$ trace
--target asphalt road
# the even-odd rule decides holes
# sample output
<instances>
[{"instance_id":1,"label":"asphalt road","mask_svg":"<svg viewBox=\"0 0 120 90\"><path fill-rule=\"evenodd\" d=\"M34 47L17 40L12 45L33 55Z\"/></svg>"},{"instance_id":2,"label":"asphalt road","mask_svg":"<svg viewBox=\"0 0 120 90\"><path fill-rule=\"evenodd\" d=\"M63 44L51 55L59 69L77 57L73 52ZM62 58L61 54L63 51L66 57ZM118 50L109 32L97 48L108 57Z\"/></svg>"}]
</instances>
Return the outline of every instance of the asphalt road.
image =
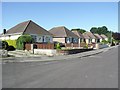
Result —
<instances>
[{"instance_id":1,"label":"asphalt road","mask_svg":"<svg viewBox=\"0 0 120 90\"><path fill-rule=\"evenodd\" d=\"M92 56L81 58L77 58L73 60L63 60L59 61L43 62L17 63L9 63L3 64L2 68L3 70L3 80L2 82L3 88L45 88L118 88L118 48L114 48L114 49L109 50L100 54Z\"/></svg>"}]
</instances>

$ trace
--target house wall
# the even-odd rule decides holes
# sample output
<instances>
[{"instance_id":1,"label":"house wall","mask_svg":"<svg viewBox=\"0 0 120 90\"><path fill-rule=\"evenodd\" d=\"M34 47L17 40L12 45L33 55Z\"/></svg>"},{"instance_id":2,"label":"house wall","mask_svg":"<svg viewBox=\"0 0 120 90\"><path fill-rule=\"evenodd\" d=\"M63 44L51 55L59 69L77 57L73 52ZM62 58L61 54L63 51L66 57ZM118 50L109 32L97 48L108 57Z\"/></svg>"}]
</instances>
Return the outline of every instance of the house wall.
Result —
<instances>
[{"instance_id":1,"label":"house wall","mask_svg":"<svg viewBox=\"0 0 120 90\"><path fill-rule=\"evenodd\" d=\"M106 41L108 41L108 38L105 38Z\"/></svg>"},{"instance_id":2,"label":"house wall","mask_svg":"<svg viewBox=\"0 0 120 90\"><path fill-rule=\"evenodd\" d=\"M100 41L101 43L103 39L100 39Z\"/></svg>"},{"instance_id":3,"label":"house wall","mask_svg":"<svg viewBox=\"0 0 120 90\"><path fill-rule=\"evenodd\" d=\"M65 38L53 38L53 41L56 41L61 43L65 43Z\"/></svg>"},{"instance_id":4,"label":"house wall","mask_svg":"<svg viewBox=\"0 0 120 90\"><path fill-rule=\"evenodd\" d=\"M38 43L43 42L51 42L52 44L53 40L53 37L48 35L43 35L31 34L32 36L35 40L35 42L40 42Z\"/></svg>"},{"instance_id":5,"label":"house wall","mask_svg":"<svg viewBox=\"0 0 120 90\"><path fill-rule=\"evenodd\" d=\"M17 35L11 35L7 36L9 35L3 36L2 37L1 35L0 40L14 40L18 39L19 36L20 38L21 34Z\"/></svg>"},{"instance_id":6,"label":"house wall","mask_svg":"<svg viewBox=\"0 0 120 90\"><path fill-rule=\"evenodd\" d=\"M96 39L92 39L92 42L95 43L96 43Z\"/></svg>"},{"instance_id":7,"label":"house wall","mask_svg":"<svg viewBox=\"0 0 120 90\"><path fill-rule=\"evenodd\" d=\"M89 39L85 39L86 43L89 44Z\"/></svg>"}]
</instances>

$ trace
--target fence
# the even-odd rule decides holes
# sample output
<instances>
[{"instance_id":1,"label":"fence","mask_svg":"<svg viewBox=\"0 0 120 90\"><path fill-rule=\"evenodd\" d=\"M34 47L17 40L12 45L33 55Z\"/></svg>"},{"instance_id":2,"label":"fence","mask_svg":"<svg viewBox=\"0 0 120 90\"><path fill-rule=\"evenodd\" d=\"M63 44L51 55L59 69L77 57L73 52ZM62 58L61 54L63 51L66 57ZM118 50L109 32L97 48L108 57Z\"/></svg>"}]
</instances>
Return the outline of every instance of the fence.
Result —
<instances>
[{"instance_id":1,"label":"fence","mask_svg":"<svg viewBox=\"0 0 120 90\"><path fill-rule=\"evenodd\" d=\"M34 46L35 49L54 49L55 47L53 43L35 43ZM79 47L79 44L64 44L66 48L67 47ZM31 50L32 46L31 48L31 44L25 44L25 50ZM82 43L81 42L80 47L84 47L86 44L87 43ZM90 46L95 47L95 44L88 44L88 47L92 47Z\"/></svg>"},{"instance_id":2,"label":"fence","mask_svg":"<svg viewBox=\"0 0 120 90\"><path fill-rule=\"evenodd\" d=\"M54 44L52 43L34 43L33 47L36 49L54 49ZM32 46L31 48L31 44L25 44L25 50L31 50Z\"/></svg>"}]
</instances>

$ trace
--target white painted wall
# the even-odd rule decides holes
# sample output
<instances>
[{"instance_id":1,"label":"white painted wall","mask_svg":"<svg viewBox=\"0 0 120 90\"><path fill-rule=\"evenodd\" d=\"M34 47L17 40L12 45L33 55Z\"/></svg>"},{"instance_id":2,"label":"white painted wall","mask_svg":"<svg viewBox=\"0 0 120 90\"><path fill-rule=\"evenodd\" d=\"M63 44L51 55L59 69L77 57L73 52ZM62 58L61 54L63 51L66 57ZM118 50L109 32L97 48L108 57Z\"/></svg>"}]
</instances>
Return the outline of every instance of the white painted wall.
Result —
<instances>
[{"instance_id":1,"label":"white painted wall","mask_svg":"<svg viewBox=\"0 0 120 90\"><path fill-rule=\"evenodd\" d=\"M100 39L100 41L101 43L103 39Z\"/></svg>"},{"instance_id":2,"label":"white painted wall","mask_svg":"<svg viewBox=\"0 0 120 90\"><path fill-rule=\"evenodd\" d=\"M1 35L0 40L15 40L19 38L17 37L19 37L23 34L20 34L16 35L10 35L2 36ZM43 42L43 35L32 34L30 35L36 36L36 41L39 42ZM44 35L44 38L45 42L51 42L52 44L53 40L52 36L46 35ZM49 39L50 40L47 39L48 37ZM40 40L40 38L41 38L41 39Z\"/></svg>"},{"instance_id":3,"label":"white painted wall","mask_svg":"<svg viewBox=\"0 0 120 90\"><path fill-rule=\"evenodd\" d=\"M65 38L53 38L53 41L56 41L61 43L65 43Z\"/></svg>"},{"instance_id":4,"label":"white painted wall","mask_svg":"<svg viewBox=\"0 0 120 90\"><path fill-rule=\"evenodd\" d=\"M92 42L95 43L96 43L96 39L92 39Z\"/></svg>"},{"instance_id":5,"label":"white painted wall","mask_svg":"<svg viewBox=\"0 0 120 90\"><path fill-rule=\"evenodd\" d=\"M21 36L21 34L17 34L19 35L11 35L7 36L9 35L3 36L2 37L1 35L0 40L14 40L19 39L17 38Z\"/></svg>"},{"instance_id":6,"label":"white painted wall","mask_svg":"<svg viewBox=\"0 0 120 90\"><path fill-rule=\"evenodd\" d=\"M11 37L10 35L10 40L14 40L18 39L18 37L22 36L20 35L12 35Z\"/></svg>"},{"instance_id":7,"label":"white painted wall","mask_svg":"<svg viewBox=\"0 0 120 90\"><path fill-rule=\"evenodd\" d=\"M56 55L57 51L53 49L34 49L34 54L35 54L48 55Z\"/></svg>"},{"instance_id":8,"label":"white painted wall","mask_svg":"<svg viewBox=\"0 0 120 90\"><path fill-rule=\"evenodd\" d=\"M106 41L108 41L108 38L105 38Z\"/></svg>"},{"instance_id":9,"label":"white painted wall","mask_svg":"<svg viewBox=\"0 0 120 90\"><path fill-rule=\"evenodd\" d=\"M89 39L85 39L87 44L89 44Z\"/></svg>"}]
</instances>

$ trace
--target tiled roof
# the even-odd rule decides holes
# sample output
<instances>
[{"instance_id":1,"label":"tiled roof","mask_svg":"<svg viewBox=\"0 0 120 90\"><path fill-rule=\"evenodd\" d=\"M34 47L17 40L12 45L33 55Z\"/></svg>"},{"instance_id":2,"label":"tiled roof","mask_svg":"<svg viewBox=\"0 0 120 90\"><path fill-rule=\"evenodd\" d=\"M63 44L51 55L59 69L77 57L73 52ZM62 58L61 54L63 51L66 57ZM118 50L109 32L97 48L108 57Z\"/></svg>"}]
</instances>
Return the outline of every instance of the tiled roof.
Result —
<instances>
[{"instance_id":1,"label":"tiled roof","mask_svg":"<svg viewBox=\"0 0 120 90\"><path fill-rule=\"evenodd\" d=\"M71 31L65 27L63 26L59 26L61 27L55 27L48 31L54 35L54 37L71 37L78 38L78 36L76 35Z\"/></svg>"},{"instance_id":2,"label":"tiled roof","mask_svg":"<svg viewBox=\"0 0 120 90\"><path fill-rule=\"evenodd\" d=\"M71 31L80 38L84 38L84 36L78 31Z\"/></svg>"},{"instance_id":3,"label":"tiled roof","mask_svg":"<svg viewBox=\"0 0 120 90\"><path fill-rule=\"evenodd\" d=\"M95 37L99 39L103 39L102 38L99 34L94 34Z\"/></svg>"},{"instance_id":4,"label":"tiled roof","mask_svg":"<svg viewBox=\"0 0 120 90\"><path fill-rule=\"evenodd\" d=\"M86 34L92 39L96 39L96 38L93 33L89 32L85 32L85 34Z\"/></svg>"},{"instance_id":5,"label":"tiled roof","mask_svg":"<svg viewBox=\"0 0 120 90\"><path fill-rule=\"evenodd\" d=\"M103 34L101 34L101 36L103 39L107 38L107 36Z\"/></svg>"},{"instance_id":6,"label":"tiled roof","mask_svg":"<svg viewBox=\"0 0 120 90\"><path fill-rule=\"evenodd\" d=\"M90 39L90 37L85 33L82 34L85 39Z\"/></svg>"},{"instance_id":7,"label":"tiled roof","mask_svg":"<svg viewBox=\"0 0 120 90\"><path fill-rule=\"evenodd\" d=\"M37 24L30 20L28 21L27 21L20 23L8 30L7 31L5 35L14 34L18 33L27 34L34 34L47 35L51 35L49 32Z\"/></svg>"}]
</instances>

